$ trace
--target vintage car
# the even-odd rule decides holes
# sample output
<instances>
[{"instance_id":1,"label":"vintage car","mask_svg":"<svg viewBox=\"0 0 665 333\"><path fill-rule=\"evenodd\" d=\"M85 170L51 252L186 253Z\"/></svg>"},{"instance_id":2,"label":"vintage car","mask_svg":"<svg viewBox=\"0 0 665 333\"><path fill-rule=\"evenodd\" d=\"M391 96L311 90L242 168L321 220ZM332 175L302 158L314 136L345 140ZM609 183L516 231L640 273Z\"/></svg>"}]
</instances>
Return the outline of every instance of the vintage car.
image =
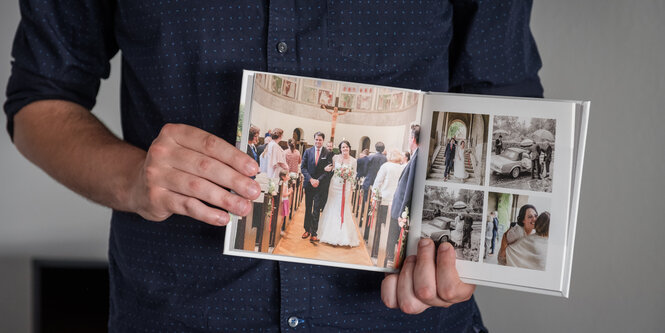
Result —
<instances>
[{"instance_id":1,"label":"vintage car","mask_svg":"<svg viewBox=\"0 0 665 333\"><path fill-rule=\"evenodd\" d=\"M437 246L444 242L450 242L451 228L454 230L454 227L451 222L453 221L452 219L440 216L428 221L423 220L423 224L421 226L421 238L429 238L433 240Z\"/></svg>"},{"instance_id":2,"label":"vintage car","mask_svg":"<svg viewBox=\"0 0 665 333\"><path fill-rule=\"evenodd\" d=\"M529 156L530 151L522 148L514 147L505 149L500 155L492 156L491 170L497 174L508 174L515 178L519 177L521 172L531 170L532 163Z\"/></svg>"}]
</instances>

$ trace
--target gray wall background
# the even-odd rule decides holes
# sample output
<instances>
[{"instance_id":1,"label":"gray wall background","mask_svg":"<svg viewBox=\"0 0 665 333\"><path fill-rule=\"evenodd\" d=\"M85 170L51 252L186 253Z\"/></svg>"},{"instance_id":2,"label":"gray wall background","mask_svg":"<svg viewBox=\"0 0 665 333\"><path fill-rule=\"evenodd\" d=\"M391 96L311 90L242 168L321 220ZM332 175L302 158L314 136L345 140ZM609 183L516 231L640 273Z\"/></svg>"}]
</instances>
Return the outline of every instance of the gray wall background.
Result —
<instances>
[{"instance_id":1,"label":"gray wall background","mask_svg":"<svg viewBox=\"0 0 665 333\"><path fill-rule=\"evenodd\" d=\"M661 0L563 0L555 1L535 0L532 27L544 64L541 74L546 96L552 98L592 100L570 299L566 299L484 287L477 287L476 296L486 324L493 332L625 332L654 332L663 330L660 320L665 310L665 242L665 200L663 196L665 163L665 1ZM0 332L30 332L30 258L78 258L102 260L106 259L110 211L84 200L55 182L20 156L4 132L0 137ZM10 69L10 46L19 19L17 0L0 1L0 89L4 92ZM103 83L95 112L114 132L119 133L119 62L117 58L112 61L112 77Z\"/></svg>"}]
</instances>

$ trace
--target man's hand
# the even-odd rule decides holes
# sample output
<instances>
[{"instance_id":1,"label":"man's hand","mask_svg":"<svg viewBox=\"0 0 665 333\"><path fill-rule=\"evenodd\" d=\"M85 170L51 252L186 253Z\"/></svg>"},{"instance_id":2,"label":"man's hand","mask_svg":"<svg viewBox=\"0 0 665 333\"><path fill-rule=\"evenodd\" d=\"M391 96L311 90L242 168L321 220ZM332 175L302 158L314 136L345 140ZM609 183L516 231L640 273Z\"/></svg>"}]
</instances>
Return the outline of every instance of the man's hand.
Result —
<instances>
[{"instance_id":1,"label":"man's hand","mask_svg":"<svg viewBox=\"0 0 665 333\"><path fill-rule=\"evenodd\" d=\"M317 188L318 187L320 182L319 181L319 180L312 178L310 180L311 185L315 188Z\"/></svg>"},{"instance_id":2,"label":"man's hand","mask_svg":"<svg viewBox=\"0 0 665 333\"><path fill-rule=\"evenodd\" d=\"M446 307L470 299L475 289L475 285L466 284L461 281L455 266L455 251L449 243L442 243L436 251L433 241L429 239L421 239L418 245L417 256L411 256L407 257L399 274L389 274L383 280L381 288L381 297L386 306L393 309L398 308L406 314L419 314L431 306Z\"/></svg>"},{"instance_id":3,"label":"man's hand","mask_svg":"<svg viewBox=\"0 0 665 333\"><path fill-rule=\"evenodd\" d=\"M139 170L135 184L131 189L130 200L134 205L133 210L148 220L161 221L174 214L185 215L212 225L223 226L229 222L230 217L227 212L205 205L208 203L226 210L230 213L243 216L249 214L251 207L251 201L260 195L260 187L251 177L259 171L258 166L252 158L216 136L194 127L180 124L166 124L148 150L146 157Z\"/></svg>"}]
</instances>

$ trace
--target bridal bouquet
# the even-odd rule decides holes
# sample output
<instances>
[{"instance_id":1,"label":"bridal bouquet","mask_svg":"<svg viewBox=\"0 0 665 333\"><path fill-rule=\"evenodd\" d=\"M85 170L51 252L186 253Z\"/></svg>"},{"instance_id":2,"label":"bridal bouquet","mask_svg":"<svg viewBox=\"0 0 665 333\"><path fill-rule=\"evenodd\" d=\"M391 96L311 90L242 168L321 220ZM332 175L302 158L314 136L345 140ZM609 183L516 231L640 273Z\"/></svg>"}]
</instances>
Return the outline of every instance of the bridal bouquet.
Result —
<instances>
[{"instance_id":1,"label":"bridal bouquet","mask_svg":"<svg viewBox=\"0 0 665 333\"><path fill-rule=\"evenodd\" d=\"M355 178L355 172L351 166L343 164L343 165L334 169L334 174L339 177L343 180L345 181L350 180L354 180Z\"/></svg>"}]
</instances>

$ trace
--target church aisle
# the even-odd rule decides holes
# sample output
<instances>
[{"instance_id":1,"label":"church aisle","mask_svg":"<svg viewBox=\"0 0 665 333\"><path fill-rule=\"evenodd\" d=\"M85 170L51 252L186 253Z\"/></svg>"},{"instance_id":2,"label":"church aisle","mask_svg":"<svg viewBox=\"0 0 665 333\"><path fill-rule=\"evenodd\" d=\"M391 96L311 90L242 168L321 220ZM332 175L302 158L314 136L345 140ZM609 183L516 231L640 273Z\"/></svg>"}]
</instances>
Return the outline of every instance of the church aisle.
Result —
<instances>
[{"instance_id":1,"label":"church aisle","mask_svg":"<svg viewBox=\"0 0 665 333\"><path fill-rule=\"evenodd\" d=\"M320 242L316 243L312 243L307 239L302 239L301 235L305 232L303 227L305 206L304 201L295 213L291 222L287 227L283 236L274 249L273 254L309 258L362 265L374 266L366 249L366 245L357 227L357 222L354 215L354 223L360 242L359 246L353 248L346 246L334 246ZM349 199L346 207L351 207Z\"/></svg>"}]
</instances>

